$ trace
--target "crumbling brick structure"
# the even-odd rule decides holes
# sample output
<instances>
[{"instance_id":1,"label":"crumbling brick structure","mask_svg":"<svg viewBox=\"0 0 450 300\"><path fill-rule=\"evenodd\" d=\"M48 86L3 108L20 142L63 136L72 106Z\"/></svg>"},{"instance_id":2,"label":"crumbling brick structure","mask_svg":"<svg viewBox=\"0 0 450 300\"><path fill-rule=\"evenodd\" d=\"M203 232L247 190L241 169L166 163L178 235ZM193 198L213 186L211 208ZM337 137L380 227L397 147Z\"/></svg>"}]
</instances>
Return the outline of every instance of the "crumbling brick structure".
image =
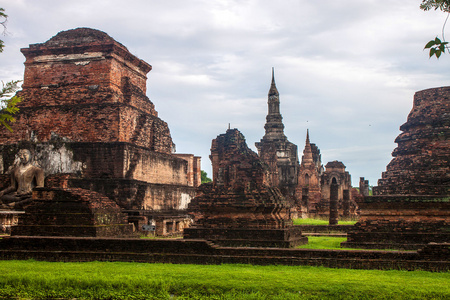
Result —
<instances>
[{"instance_id":1,"label":"crumbling brick structure","mask_svg":"<svg viewBox=\"0 0 450 300\"><path fill-rule=\"evenodd\" d=\"M310 215L315 215L319 213L319 204L322 198L321 185L321 180L324 170L321 160L321 156L320 151L315 144L310 143L309 134L309 130L307 130L306 140L298 175L298 181L299 189L301 189L302 203L302 212L306 217Z\"/></svg>"},{"instance_id":2,"label":"crumbling brick structure","mask_svg":"<svg viewBox=\"0 0 450 300\"><path fill-rule=\"evenodd\" d=\"M349 233L347 242L342 245L350 247L412 249L418 249L431 242L438 243L450 243L450 161L450 87L442 87L416 92L414 99L414 104L406 123L401 126L402 133L395 140L398 146L392 153L394 157L378 182L378 186L373 188L374 197L366 196L363 201L359 203L361 210L361 220L356 224L354 232Z\"/></svg>"},{"instance_id":3,"label":"crumbling brick structure","mask_svg":"<svg viewBox=\"0 0 450 300\"><path fill-rule=\"evenodd\" d=\"M395 141L398 145L392 153L393 158L386 169L374 190L375 195L409 194L422 195L440 195L449 196L450 190L450 87L441 87L417 92L414 97L413 107L408 116L407 122L399 127L402 132Z\"/></svg>"},{"instance_id":4,"label":"crumbling brick structure","mask_svg":"<svg viewBox=\"0 0 450 300\"><path fill-rule=\"evenodd\" d=\"M357 214L357 205L352 196L351 175L345 170L345 166L342 162L336 161L327 163L324 170L321 160L320 151L316 145L310 142L308 129L307 133L305 146L298 174L298 192L301 196L302 202L302 214L307 217L324 217L333 215L332 219L337 222L336 218L353 216ZM332 184L337 185L336 198L331 197Z\"/></svg>"},{"instance_id":5,"label":"crumbling brick structure","mask_svg":"<svg viewBox=\"0 0 450 300\"><path fill-rule=\"evenodd\" d=\"M5 171L14 163L14 155L20 147L29 148L35 155L35 159L48 175L67 173L72 174L68 187L78 187L92 190L102 193L119 204L122 209L130 213L130 219L138 228L149 223L158 216L169 215L172 221L177 216L179 222L184 222L186 216L183 212L194 193L200 177L200 159L193 156L179 156L172 154L174 146L167 123L160 119L154 105L146 95L146 75L151 69L150 65L134 56L122 45L103 32L87 28L80 28L59 33L45 43L32 45L20 51L26 56L23 89L18 95L22 98L13 133L0 131L0 173ZM159 227L165 228L164 217Z\"/></svg>"},{"instance_id":6,"label":"crumbling brick structure","mask_svg":"<svg viewBox=\"0 0 450 300\"><path fill-rule=\"evenodd\" d=\"M128 223L126 214L122 213L120 207L112 200L96 192L78 188L44 188L36 188L33 192L33 200L31 204L27 206L25 214L21 215L17 226L12 227L11 236L49 236L78 237L129 237L133 236L134 230L133 225Z\"/></svg>"},{"instance_id":7,"label":"crumbling brick structure","mask_svg":"<svg viewBox=\"0 0 450 300\"><path fill-rule=\"evenodd\" d=\"M293 208L283 196L278 187L270 184L270 174L268 166L247 146L244 136L236 129L230 129L224 134L220 135L212 141L211 156L213 171L213 182L201 185L196 196L189 205L189 211L194 217L194 225L184 230L184 239L200 238L210 240L222 245L237 246L290 247L307 242L307 238L302 236L300 231L292 226L292 212Z\"/></svg>"}]
</instances>

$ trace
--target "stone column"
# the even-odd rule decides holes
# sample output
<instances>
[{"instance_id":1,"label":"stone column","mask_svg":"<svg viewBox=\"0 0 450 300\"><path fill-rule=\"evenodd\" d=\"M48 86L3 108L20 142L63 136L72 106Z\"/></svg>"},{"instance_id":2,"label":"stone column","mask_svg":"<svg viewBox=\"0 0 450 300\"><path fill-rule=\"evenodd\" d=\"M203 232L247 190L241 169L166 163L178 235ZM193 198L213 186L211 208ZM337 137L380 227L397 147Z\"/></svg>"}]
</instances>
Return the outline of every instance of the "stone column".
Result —
<instances>
[{"instance_id":1,"label":"stone column","mask_svg":"<svg viewBox=\"0 0 450 300\"><path fill-rule=\"evenodd\" d=\"M339 185L336 183L332 183L330 186L330 206L329 221L329 225L337 225L338 223L338 205Z\"/></svg>"},{"instance_id":2,"label":"stone column","mask_svg":"<svg viewBox=\"0 0 450 300\"><path fill-rule=\"evenodd\" d=\"M346 190L343 190L343 216L348 217L350 214L350 191L348 189L344 189Z\"/></svg>"}]
</instances>

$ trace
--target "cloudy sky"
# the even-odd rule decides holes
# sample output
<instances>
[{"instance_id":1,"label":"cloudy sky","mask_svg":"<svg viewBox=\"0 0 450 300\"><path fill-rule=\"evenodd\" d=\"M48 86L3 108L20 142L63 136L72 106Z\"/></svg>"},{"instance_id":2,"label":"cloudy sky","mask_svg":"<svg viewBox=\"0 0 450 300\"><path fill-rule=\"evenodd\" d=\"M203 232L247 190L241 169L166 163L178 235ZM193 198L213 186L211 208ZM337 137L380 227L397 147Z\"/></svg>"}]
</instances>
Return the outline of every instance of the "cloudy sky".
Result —
<instances>
[{"instance_id":1,"label":"cloudy sky","mask_svg":"<svg viewBox=\"0 0 450 300\"><path fill-rule=\"evenodd\" d=\"M322 0L318 1L298 0L128 0L0 0L0 4L9 16L6 35L2 37L7 46L0 56L0 80L23 79L24 58L19 49L32 44L45 42L60 31L81 27L89 27L102 30L127 47L130 52L152 65L154 69L148 74L147 95L155 105L160 117L168 123L178 152L202 156L202 168L210 174L211 165L208 157L212 139L226 131L229 123L245 135L248 145L256 151L254 144L262 138L267 110L267 94L270 86L271 68L275 68L276 83L280 93L281 107L287 137L302 150L304 146L306 131L309 127L311 142L317 144L321 151L323 164L335 160L343 161L352 176L354 186L362 175L374 186L390 161L395 139L411 108L415 91L448 85L450 74L448 70L450 55L445 55L439 60L429 59L423 48L427 41L440 34L446 15L441 12L424 12L419 9L420 0L381 1L377 0Z\"/></svg>"}]
</instances>

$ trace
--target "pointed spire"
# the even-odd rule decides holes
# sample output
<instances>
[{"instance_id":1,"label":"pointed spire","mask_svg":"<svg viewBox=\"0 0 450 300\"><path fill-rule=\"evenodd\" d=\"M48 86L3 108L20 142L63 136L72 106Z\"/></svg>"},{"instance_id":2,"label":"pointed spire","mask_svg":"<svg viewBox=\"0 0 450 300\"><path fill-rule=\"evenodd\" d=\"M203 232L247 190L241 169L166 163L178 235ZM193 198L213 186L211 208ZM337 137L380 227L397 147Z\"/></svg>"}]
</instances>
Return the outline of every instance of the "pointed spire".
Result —
<instances>
[{"instance_id":1,"label":"pointed spire","mask_svg":"<svg viewBox=\"0 0 450 300\"><path fill-rule=\"evenodd\" d=\"M270 89L268 95L268 113L266 117L266 123L264 127L265 129L265 134L263 138L265 140L285 140L287 139L284 133L284 125L282 122L282 116L280 112L280 103L278 91L275 84L274 73L274 68L272 68L272 80Z\"/></svg>"},{"instance_id":2,"label":"pointed spire","mask_svg":"<svg viewBox=\"0 0 450 300\"><path fill-rule=\"evenodd\" d=\"M307 129L307 134L306 139L305 148L303 152L302 163L304 166L313 164L313 158L311 146L309 138L309 129Z\"/></svg>"},{"instance_id":3,"label":"pointed spire","mask_svg":"<svg viewBox=\"0 0 450 300\"><path fill-rule=\"evenodd\" d=\"M274 74L274 67L272 67L272 77L271 86L268 94L269 96L272 95L276 95L278 96L279 94L275 83Z\"/></svg>"}]
</instances>

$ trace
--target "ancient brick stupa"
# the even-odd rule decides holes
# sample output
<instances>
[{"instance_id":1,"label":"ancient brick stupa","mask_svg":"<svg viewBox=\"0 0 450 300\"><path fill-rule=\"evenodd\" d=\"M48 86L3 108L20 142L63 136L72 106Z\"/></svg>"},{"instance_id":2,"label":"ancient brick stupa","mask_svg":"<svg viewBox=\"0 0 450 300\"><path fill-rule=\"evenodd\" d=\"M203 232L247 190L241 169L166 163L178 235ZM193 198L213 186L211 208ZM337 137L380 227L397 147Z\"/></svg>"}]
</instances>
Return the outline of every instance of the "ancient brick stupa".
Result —
<instances>
[{"instance_id":1,"label":"ancient brick stupa","mask_svg":"<svg viewBox=\"0 0 450 300\"><path fill-rule=\"evenodd\" d=\"M79 28L59 33L44 43L34 44L21 50L26 57L23 90L18 94L22 99L19 113L13 126L14 132L0 131L0 173L5 173L14 162L14 157L20 147L24 147L31 150L48 178L71 173L66 179L68 188L83 188L101 193L114 201L129 214L129 221L135 223L137 229L156 220L156 230L161 234L169 234L175 231L181 231L185 221L189 220L184 212L190 199L195 195L195 186L200 183L200 158L192 155L178 155L173 153L174 145L167 123L160 119L154 105L146 95L146 75L153 67L130 53L127 48L102 31L86 28Z\"/></svg>"},{"instance_id":2,"label":"ancient brick stupa","mask_svg":"<svg viewBox=\"0 0 450 300\"><path fill-rule=\"evenodd\" d=\"M378 186L373 188L374 196L365 198L360 204L361 212L360 222L356 224L356 231L349 234L348 241L343 245L351 247L417 249L430 242L450 242L450 204L449 200L450 192L450 87L442 87L420 91L415 94L413 107L408 117L407 122L400 127L402 132L395 141L399 146L391 153L394 157L378 182Z\"/></svg>"},{"instance_id":3,"label":"ancient brick stupa","mask_svg":"<svg viewBox=\"0 0 450 300\"><path fill-rule=\"evenodd\" d=\"M184 238L198 238L210 240L220 245L231 246L291 247L295 245L307 243L307 238L302 236L299 229L292 227L291 215L293 208L283 196L278 187L270 186L268 178L269 174L267 165L260 159L256 153L249 149L242 134L236 129L230 129L224 134L220 135L212 141L211 156L213 171L213 182L200 186L198 193L189 205L189 211L194 217L194 226L184 230Z\"/></svg>"}]
</instances>

